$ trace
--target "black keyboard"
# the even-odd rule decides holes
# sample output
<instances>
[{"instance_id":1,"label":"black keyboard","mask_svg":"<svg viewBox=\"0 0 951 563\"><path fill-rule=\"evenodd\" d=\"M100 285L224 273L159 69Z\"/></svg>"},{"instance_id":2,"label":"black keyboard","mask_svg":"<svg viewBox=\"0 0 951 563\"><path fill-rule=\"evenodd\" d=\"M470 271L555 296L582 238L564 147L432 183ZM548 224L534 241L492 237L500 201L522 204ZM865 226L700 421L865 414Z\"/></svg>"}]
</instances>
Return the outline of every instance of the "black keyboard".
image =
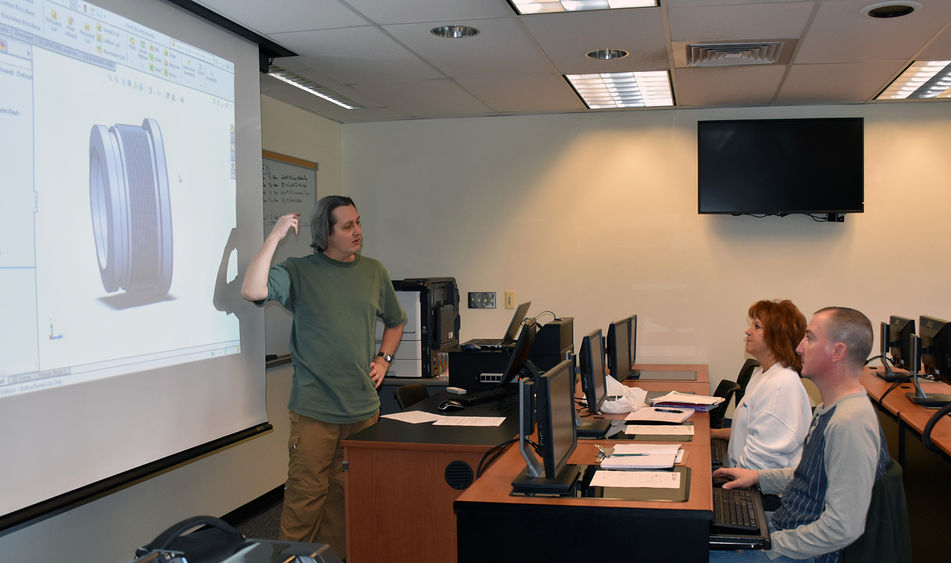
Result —
<instances>
[{"instance_id":1,"label":"black keyboard","mask_svg":"<svg viewBox=\"0 0 951 563\"><path fill-rule=\"evenodd\" d=\"M710 444L711 446L711 461L713 467L721 467L725 465L728 459L728 441L726 440L716 438L711 440Z\"/></svg>"},{"instance_id":2,"label":"black keyboard","mask_svg":"<svg viewBox=\"0 0 951 563\"><path fill-rule=\"evenodd\" d=\"M496 387L474 392L468 392L464 395L453 398L466 406L470 406L511 395L517 394L518 387L507 385L503 387Z\"/></svg>"},{"instance_id":3,"label":"black keyboard","mask_svg":"<svg viewBox=\"0 0 951 563\"><path fill-rule=\"evenodd\" d=\"M758 532L760 528L757 522L755 502L752 496L759 493L745 489L731 489L713 488L713 507L714 511L713 526L718 529L751 532Z\"/></svg>"}]
</instances>

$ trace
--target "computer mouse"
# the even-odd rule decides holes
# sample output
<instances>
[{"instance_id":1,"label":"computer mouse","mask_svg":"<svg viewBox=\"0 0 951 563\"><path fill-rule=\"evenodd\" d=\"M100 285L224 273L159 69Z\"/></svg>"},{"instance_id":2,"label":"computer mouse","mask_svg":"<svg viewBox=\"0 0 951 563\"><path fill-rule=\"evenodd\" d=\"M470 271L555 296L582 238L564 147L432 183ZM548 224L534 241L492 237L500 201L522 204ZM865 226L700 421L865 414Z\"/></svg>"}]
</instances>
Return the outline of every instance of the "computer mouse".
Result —
<instances>
[{"instance_id":1,"label":"computer mouse","mask_svg":"<svg viewBox=\"0 0 951 563\"><path fill-rule=\"evenodd\" d=\"M481 346L480 346L476 344L466 344L461 346L462 350L467 351L476 351L481 350Z\"/></svg>"},{"instance_id":2,"label":"computer mouse","mask_svg":"<svg viewBox=\"0 0 951 563\"><path fill-rule=\"evenodd\" d=\"M722 487L723 484L733 480L728 477L722 476L718 476L713 478L713 486L716 487Z\"/></svg>"},{"instance_id":3,"label":"computer mouse","mask_svg":"<svg viewBox=\"0 0 951 563\"><path fill-rule=\"evenodd\" d=\"M453 400L444 400L438 405L439 410L444 411L464 409L464 406L461 402Z\"/></svg>"}]
</instances>

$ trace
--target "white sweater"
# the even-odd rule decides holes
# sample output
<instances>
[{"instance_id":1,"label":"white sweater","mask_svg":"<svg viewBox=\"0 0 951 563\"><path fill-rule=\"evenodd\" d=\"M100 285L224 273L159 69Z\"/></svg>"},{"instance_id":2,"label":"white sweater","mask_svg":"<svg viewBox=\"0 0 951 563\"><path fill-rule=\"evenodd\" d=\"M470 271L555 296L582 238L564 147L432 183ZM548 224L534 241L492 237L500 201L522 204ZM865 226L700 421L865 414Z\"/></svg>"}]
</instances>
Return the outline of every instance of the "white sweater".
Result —
<instances>
[{"instance_id":1,"label":"white sweater","mask_svg":"<svg viewBox=\"0 0 951 563\"><path fill-rule=\"evenodd\" d=\"M776 363L764 372L759 367L752 375L743 398L735 410L728 450L728 465L756 469L795 467L801 458L802 447L812 416L810 401L797 373L792 369Z\"/></svg>"}]
</instances>

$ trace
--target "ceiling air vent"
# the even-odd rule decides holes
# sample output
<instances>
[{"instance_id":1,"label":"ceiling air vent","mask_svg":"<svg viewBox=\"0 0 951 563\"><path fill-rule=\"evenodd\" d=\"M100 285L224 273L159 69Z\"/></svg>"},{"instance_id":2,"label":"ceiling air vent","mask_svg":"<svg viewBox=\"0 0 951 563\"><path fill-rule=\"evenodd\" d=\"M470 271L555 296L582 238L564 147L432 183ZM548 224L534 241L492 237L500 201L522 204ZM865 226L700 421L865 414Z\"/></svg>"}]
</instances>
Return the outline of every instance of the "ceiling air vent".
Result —
<instances>
[{"instance_id":1,"label":"ceiling air vent","mask_svg":"<svg viewBox=\"0 0 951 563\"><path fill-rule=\"evenodd\" d=\"M686 44L686 66L695 67L710 67L763 64L771 64L778 61L784 43L776 41L775 42L735 43L721 43L717 44L701 43Z\"/></svg>"}]
</instances>

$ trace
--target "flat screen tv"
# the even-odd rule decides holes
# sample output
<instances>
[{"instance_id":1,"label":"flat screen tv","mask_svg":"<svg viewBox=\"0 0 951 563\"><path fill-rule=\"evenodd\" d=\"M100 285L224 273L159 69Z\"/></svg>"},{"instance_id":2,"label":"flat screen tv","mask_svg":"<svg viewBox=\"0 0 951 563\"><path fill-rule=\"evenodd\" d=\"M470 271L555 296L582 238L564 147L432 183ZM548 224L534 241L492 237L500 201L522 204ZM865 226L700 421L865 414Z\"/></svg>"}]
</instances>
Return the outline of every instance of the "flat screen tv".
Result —
<instances>
[{"instance_id":1,"label":"flat screen tv","mask_svg":"<svg viewBox=\"0 0 951 563\"><path fill-rule=\"evenodd\" d=\"M804 119L729 120L698 121L698 212L706 214L763 215L860 213L864 211L864 136L863 118L810 118Z\"/></svg>"}]
</instances>

